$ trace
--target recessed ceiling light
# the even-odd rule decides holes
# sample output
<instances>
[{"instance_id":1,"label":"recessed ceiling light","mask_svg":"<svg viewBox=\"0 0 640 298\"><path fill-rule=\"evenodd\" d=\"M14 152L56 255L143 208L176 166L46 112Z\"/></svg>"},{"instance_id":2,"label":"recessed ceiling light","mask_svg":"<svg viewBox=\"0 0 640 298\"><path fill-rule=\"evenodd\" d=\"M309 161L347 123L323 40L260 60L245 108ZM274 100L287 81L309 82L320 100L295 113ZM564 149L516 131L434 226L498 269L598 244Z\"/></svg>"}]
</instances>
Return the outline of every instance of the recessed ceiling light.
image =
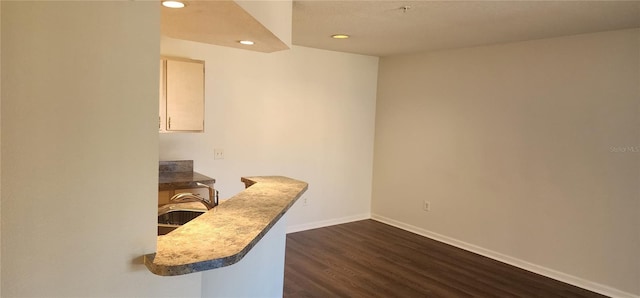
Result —
<instances>
[{"instance_id":1,"label":"recessed ceiling light","mask_svg":"<svg viewBox=\"0 0 640 298\"><path fill-rule=\"evenodd\" d=\"M254 43L253 41L247 40L240 40L239 43L245 45L253 45Z\"/></svg>"},{"instance_id":2,"label":"recessed ceiling light","mask_svg":"<svg viewBox=\"0 0 640 298\"><path fill-rule=\"evenodd\" d=\"M335 34L331 36L332 38L337 39L347 39L351 36L344 34Z\"/></svg>"},{"instance_id":3,"label":"recessed ceiling light","mask_svg":"<svg viewBox=\"0 0 640 298\"><path fill-rule=\"evenodd\" d=\"M185 7L185 4L182 2L178 1L174 1L170 0L171 1L164 1L163 0L162 5L169 8L181 8Z\"/></svg>"}]
</instances>

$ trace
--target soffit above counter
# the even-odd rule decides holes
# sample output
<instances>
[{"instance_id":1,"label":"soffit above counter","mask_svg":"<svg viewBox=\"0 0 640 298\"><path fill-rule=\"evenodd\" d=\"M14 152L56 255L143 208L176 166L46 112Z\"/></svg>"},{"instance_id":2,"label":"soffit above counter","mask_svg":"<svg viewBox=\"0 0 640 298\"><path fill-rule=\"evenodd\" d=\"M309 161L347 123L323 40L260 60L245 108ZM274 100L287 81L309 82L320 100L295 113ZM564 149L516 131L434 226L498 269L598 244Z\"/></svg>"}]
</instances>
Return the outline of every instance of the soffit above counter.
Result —
<instances>
[{"instance_id":1,"label":"soffit above counter","mask_svg":"<svg viewBox=\"0 0 640 298\"><path fill-rule=\"evenodd\" d=\"M167 37L241 49L269 53L289 49L288 45L234 1L224 0L220 1L185 1L186 7L179 9L168 8L161 6L161 34ZM250 40L256 43L250 46L239 44L239 40Z\"/></svg>"}]
</instances>

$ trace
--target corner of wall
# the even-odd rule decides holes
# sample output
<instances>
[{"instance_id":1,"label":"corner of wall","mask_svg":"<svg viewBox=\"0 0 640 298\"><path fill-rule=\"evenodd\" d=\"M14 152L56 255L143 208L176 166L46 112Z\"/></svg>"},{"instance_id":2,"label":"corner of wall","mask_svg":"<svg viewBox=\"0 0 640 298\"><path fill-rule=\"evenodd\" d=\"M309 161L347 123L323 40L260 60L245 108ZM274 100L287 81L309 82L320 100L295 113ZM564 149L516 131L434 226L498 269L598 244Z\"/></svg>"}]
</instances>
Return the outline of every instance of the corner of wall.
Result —
<instances>
[{"instance_id":1,"label":"corner of wall","mask_svg":"<svg viewBox=\"0 0 640 298\"><path fill-rule=\"evenodd\" d=\"M1 217L2 211L2 180L1 175L2 177L2 168L1 164L2 158L2 139L1 134L2 136L1 118L2 110L1 112L2 100L2 93L1 89L2 83L2 71L0 66L0 298L2 295L2 273L1 275L2 262L2 215ZM1 30L2 18L2 14L1 10L2 6L2 2L0 2L0 65L2 65L1 60L2 55L1 52L2 45L1 41L2 39L1 35L2 29Z\"/></svg>"},{"instance_id":2,"label":"corner of wall","mask_svg":"<svg viewBox=\"0 0 640 298\"><path fill-rule=\"evenodd\" d=\"M234 0L237 4L250 14L290 48L292 47L292 0L274 1L250 1Z\"/></svg>"}]
</instances>

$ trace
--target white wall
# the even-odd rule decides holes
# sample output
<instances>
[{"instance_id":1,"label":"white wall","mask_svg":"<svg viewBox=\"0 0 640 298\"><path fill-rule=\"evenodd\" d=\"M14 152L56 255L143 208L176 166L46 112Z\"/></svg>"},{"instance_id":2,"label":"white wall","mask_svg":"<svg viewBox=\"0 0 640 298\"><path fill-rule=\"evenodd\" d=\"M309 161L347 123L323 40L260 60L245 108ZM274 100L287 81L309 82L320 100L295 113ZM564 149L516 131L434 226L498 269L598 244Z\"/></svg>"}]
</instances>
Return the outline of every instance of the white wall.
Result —
<instances>
[{"instance_id":1,"label":"white wall","mask_svg":"<svg viewBox=\"0 0 640 298\"><path fill-rule=\"evenodd\" d=\"M202 297L239 297L246 298L250 297L263 298L270 297L274 298L283 296L286 240L286 229L287 215L285 214L243 259L234 265L202 272Z\"/></svg>"},{"instance_id":2,"label":"white wall","mask_svg":"<svg viewBox=\"0 0 640 298\"><path fill-rule=\"evenodd\" d=\"M585 282L589 287L621 295L628 293L640 295L640 194L639 190L640 126L640 30L626 30L508 44L384 58L380 62L376 127L372 212L376 217L419 231L439 235L456 243L501 255L556 271L558 276ZM430 200L432 211L424 212L421 208L423 200Z\"/></svg>"},{"instance_id":3,"label":"white wall","mask_svg":"<svg viewBox=\"0 0 640 298\"><path fill-rule=\"evenodd\" d=\"M160 160L193 159L196 170L217 180L216 186L221 192L221 198L228 198L242 190L244 186L239 180L241 176L258 175L283 175L309 182L309 189L288 214L288 231L296 230L349 220L369 218L370 209L374 122L378 58L294 46L291 50L267 54L164 38L161 42L162 54L204 60L206 64L205 93L205 134L160 134ZM224 148L225 160L213 160L214 148ZM302 206L305 198L309 201L307 206Z\"/></svg>"},{"instance_id":4,"label":"white wall","mask_svg":"<svg viewBox=\"0 0 640 298\"><path fill-rule=\"evenodd\" d=\"M2 246L1 235L2 228L1 205L2 199L1 182L0 185L0 249ZM0 3L0 65L2 64L1 61L1 56L2 58L1 51L1 31L2 15L1 10L2 6ZM2 82L1 78L0 81L0 108L2 104L1 96L2 92L1 91L1 80ZM1 149L0 152L0 181L2 181L1 174ZM0 268L2 268L1 258L2 259L1 249L0 250ZM0 284L0 297L2 297L2 288L1 281ZM0 126L0 149L1 147L1 124ZM1 269L0 271L0 282L1 280L2 280ZM0 109L0 125L1 123L1 107ZM0 69L0 79L2 76L1 73L1 67Z\"/></svg>"},{"instance_id":5,"label":"white wall","mask_svg":"<svg viewBox=\"0 0 640 298\"><path fill-rule=\"evenodd\" d=\"M220 274L212 271L175 277L156 277L145 268L140 257L155 250L158 148L157 117L158 106L159 10L156 2L10 2L2 1L2 74L1 179L2 198L1 285L3 297L185 297L216 296L223 285L239 284L235 278L209 278ZM368 216L369 212L377 58L302 49L271 56L238 50L169 41L166 53L189 57L192 50L207 59L207 130L205 134L166 135L161 138L164 155L178 159L194 158L198 170L217 178L224 196L228 198L244 188L239 180L242 175L282 174L312 182L310 206L288 217L300 223L336 217ZM242 262L223 270L230 276L246 277L256 273L250 261L262 262L282 256L283 241L276 245L256 246ZM245 285L241 290L250 293L281 293L281 276L270 281ZM226 149L226 160L211 160L214 146ZM282 225L279 235L264 237L265 241L284 240Z\"/></svg>"},{"instance_id":6,"label":"white wall","mask_svg":"<svg viewBox=\"0 0 640 298\"><path fill-rule=\"evenodd\" d=\"M172 278L157 277L149 272L138 257L155 250L158 149L157 131L159 35L159 9L156 2L84 2L2 1L2 140L1 144L2 188L2 297L125 297L200 296L200 274Z\"/></svg>"}]
</instances>

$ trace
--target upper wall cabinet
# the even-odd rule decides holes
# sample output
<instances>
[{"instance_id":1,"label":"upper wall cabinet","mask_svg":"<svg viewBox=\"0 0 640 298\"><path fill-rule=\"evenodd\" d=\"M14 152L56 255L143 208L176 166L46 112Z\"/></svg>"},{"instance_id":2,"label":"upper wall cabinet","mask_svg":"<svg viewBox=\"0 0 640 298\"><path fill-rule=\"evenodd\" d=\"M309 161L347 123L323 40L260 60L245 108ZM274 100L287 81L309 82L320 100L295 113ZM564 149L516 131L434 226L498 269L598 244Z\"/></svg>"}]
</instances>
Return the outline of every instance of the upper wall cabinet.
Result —
<instances>
[{"instance_id":1,"label":"upper wall cabinet","mask_svg":"<svg viewBox=\"0 0 640 298\"><path fill-rule=\"evenodd\" d=\"M176 58L169 58L163 57L160 62L160 91L159 132L204 132L204 61Z\"/></svg>"}]
</instances>

